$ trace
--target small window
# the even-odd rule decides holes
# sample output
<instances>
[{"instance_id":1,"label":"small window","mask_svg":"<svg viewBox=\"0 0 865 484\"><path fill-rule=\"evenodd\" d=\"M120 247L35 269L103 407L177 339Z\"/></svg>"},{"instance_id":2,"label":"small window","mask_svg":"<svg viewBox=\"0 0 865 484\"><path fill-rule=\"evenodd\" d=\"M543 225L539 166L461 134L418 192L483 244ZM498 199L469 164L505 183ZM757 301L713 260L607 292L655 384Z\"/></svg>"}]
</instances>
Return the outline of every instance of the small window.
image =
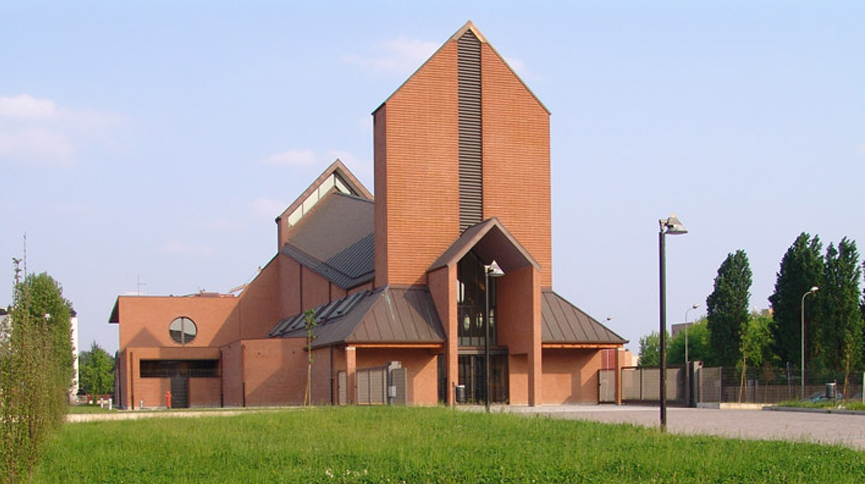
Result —
<instances>
[{"instance_id":1,"label":"small window","mask_svg":"<svg viewBox=\"0 0 865 484\"><path fill-rule=\"evenodd\" d=\"M190 343L194 340L197 334L197 328L194 322L190 318L184 317L180 317L171 322L169 329L170 335L174 341L183 345Z\"/></svg>"}]
</instances>

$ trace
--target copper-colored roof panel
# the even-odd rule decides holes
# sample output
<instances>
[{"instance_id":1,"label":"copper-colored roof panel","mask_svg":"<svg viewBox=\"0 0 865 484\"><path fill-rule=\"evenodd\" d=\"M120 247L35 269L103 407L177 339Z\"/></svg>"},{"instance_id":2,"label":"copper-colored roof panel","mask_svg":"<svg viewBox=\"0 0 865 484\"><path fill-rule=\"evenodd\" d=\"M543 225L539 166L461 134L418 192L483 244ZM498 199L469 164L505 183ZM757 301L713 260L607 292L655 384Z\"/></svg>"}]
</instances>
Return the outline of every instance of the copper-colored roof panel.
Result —
<instances>
[{"instance_id":1,"label":"copper-colored roof panel","mask_svg":"<svg viewBox=\"0 0 865 484\"><path fill-rule=\"evenodd\" d=\"M327 320L313 330L316 339L312 346L321 347L344 343L440 343L444 341L444 331L434 308L434 301L426 288L395 288L387 287L371 292L365 292L347 313ZM305 330L302 326L298 328L286 330L286 321L297 318L296 315L276 323L270 337L306 337ZM347 297L316 309L324 314L328 306L341 304L352 296Z\"/></svg>"},{"instance_id":2,"label":"copper-colored roof panel","mask_svg":"<svg viewBox=\"0 0 865 484\"><path fill-rule=\"evenodd\" d=\"M542 294L542 343L587 343L610 344L623 344L628 342L581 310L554 292L546 289Z\"/></svg>"}]
</instances>

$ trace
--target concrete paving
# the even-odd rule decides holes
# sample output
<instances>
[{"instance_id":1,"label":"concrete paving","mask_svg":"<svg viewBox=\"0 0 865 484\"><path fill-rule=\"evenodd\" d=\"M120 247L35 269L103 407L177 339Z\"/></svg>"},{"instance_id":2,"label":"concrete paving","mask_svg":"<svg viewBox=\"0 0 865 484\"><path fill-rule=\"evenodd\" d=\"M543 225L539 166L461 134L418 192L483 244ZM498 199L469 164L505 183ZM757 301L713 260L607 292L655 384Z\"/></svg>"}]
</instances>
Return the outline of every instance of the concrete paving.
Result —
<instances>
[{"instance_id":1,"label":"concrete paving","mask_svg":"<svg viewBox=\"0 0 865 484\"><path fill-rule=\"evenodd\" d=\"M669 433L700 435L713 435L732 438L766 440L783 440L843 445L859 450L865 450L865 415L854 415L748 410L681 408L667 408L667 428ZM621 423L652 427L659 427L660 416L659 407L599 405L562 405L558 406L523 407L517 406L495 406L494 411L524 414L544 415L555 418L587 420L610 423ZM482 411L484 407L474 408Z\"/></svg>"}]
</instances>

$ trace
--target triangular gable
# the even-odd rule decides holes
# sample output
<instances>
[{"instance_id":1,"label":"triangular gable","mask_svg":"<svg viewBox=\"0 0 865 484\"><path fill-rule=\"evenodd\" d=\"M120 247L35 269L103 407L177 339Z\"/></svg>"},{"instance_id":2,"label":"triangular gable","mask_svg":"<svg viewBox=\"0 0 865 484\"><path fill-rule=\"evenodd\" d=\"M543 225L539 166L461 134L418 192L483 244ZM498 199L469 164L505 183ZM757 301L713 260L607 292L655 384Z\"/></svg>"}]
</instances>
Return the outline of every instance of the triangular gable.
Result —
<instances>
[{"instance_id":1,"label":"triangular gable","mask_svg":"<svg viewBox=\"0 0 865 484\"><path fill-rule=\"evenodd\" d=\"M335 190L344 193L373 201L373 196L366 188L340 160L336 159L280 216L276 218L277 223L283 220L288 228L297 224L302 217L321 199L328 193Z\"/></svg>"},{"instance_id":2,"label":"triangular gable","mask_svg":"<svg viewBox=\"0 0 865 484\"><path fill-rule=\"evenodd\" d=\"M516 78L532 96L545 111L550 114L549 110L534 93L510 65L487 40L486 38L474 24L470 19L444 43L417 69L382 103L372 112L374 113L387 103L398 92L421 70L425 67L428 62L438 54L444 46L453 41L457 41L467 32L471 31L478 39L483 44L487 44L496 55L502 62L513 74Z\"/></svg>"},{"instance_id":3,"label":"triangular gable","mask_svg":"<svg viewBox=\"0 0 865 484\"><path fill-rule=\"evenodd\" d=\"M489 240L487 236L494 238L499 242L504 242L504 251L501 244L490 252L495 252L494 257L489 257L490 261L495 258L506 272L517 268L531 265L540 272L540 264L533 257L500 222L497 217L493 217L469 228L426 270L431 272L443 267L455 265L471 250L478 248L483 252L486 245L485 240Z\"/></svg>"}]
</instances>

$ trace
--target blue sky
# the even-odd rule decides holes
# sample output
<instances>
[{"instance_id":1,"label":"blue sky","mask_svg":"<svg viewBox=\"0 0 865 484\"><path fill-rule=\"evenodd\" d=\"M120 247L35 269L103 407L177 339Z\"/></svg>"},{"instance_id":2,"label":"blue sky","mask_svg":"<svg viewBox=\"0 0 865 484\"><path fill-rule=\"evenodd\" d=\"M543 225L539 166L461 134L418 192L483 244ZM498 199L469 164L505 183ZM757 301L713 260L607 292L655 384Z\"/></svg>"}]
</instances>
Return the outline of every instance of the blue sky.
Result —
<instances>
[{"instance_id":1,"label":"blue sky","mask_svg":"<svg viewBox=\"0 0 865 484\"><path fill-rule=\"evenodd\" d=\"M11 299L12 257L21 257L26 233L29 270L53 274L78 312L83 349L94 339L113 352L117 347L117 327L106 322L117 295L140 290L147 294L188 294L202 290L223 292L250 280L276 252L275 217L337 156L372 190L372 112L442 43L470 18L551 111L554 288L600 321L611 315L610 327L637 346L640 336L658 328L657 221L675 211L691 233L668 239L668 321L679 322L693 302L704 304L719 265L730 251L746 250L754 273L751 307L767 308L781 256L801 231L817 234L827 243L847 236L865 244L861 190L865 158L865 57L864 3L852 2L568 2L533 5L502 2L364 2L360 4L265 2L10 2L0 5L0 269L0 305Z\"/></svg>"}]
</instances>

